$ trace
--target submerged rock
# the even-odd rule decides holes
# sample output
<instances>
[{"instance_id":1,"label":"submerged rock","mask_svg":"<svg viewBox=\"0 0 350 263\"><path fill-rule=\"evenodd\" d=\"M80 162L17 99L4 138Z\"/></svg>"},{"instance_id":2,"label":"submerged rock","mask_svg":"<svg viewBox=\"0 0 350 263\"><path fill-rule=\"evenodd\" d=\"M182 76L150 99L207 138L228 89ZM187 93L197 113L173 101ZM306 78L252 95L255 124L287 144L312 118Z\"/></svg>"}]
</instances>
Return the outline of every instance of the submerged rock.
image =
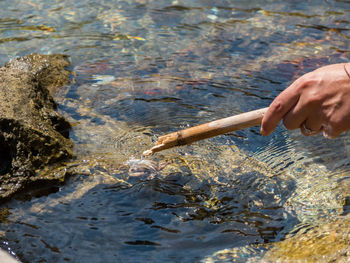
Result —
<instances>
[{"instance_id":1,"label":"submerged rock","mask_svg":"<svg viewBox=\"0 0 350 263\"><path fill-rule=\"evenodd\" d=\"M294 236L283 241L276 243L272 249L268 252L266 254L262 262L283 262L287 263L292 262L304 262L308 263L319 262L349 262L350 254L350 216L348 215L332 222L321 225L306 231L304 230L300 231Z\"/></svg>"},{"instance_id":2,"label":"submerged rock","mask_svg":"<svg viewBox=\"0 0 350 263\"><path fill-rule=\"evenodd\" d=\"M16 58L0 68L0 183L0 199L8 197L28 184L39 179L47 179L37 177L39 170L63 160L72 157L72 144L68 138L69 123L55 111L57 106L49 92L55 88L66 84L69 79L69 71L64 68L70 64L64 55L42 55L32 54L32 55Z\"/></svg>"}]
</instances>

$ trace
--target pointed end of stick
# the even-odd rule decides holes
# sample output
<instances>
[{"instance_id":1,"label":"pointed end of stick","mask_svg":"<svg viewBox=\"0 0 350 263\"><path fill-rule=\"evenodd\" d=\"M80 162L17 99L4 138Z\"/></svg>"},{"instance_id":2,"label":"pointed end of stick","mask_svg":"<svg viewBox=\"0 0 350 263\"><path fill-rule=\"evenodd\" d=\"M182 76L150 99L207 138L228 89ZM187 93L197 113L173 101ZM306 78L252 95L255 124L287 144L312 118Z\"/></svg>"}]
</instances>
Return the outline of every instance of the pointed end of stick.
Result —
<instances>
[{"instance_id":1,"label":"pointed end of stick","mask_svg":"<svg viewBox=\"0 0 350 263\"><path fill-rule=\"evenodd\" d=\"M178 132L173 133L169 134L159 137L155 145L150 149L143 152L143 156L149 156L157 152L174 147L175 146L179 145L178 140Z\"/></svg>"},{"instance_id":2,"label":"pointed end of stick","mask_svg":"<svg viewBox=\"0 0 350 263\"><path fill-rule=\"evenodd\" d=\"M152 149L148 150L147 150L142 153L143 156L148 156L153 155L154 151L153 153Z\"/></svg>"},{"instance_id":3,"label":"pointed end of stick","mask_svg":"<svg viewBox=\"0 0 350 263\"><path fill-rule=\"evenodd\" d=\"M165 146L167 145L163 144L157 144L157 145L148 150L144 151L142 155L144 156L148 156L152 155L156 152L158 152L164 149L166 149Z\"/></svg>"}]
</instances>

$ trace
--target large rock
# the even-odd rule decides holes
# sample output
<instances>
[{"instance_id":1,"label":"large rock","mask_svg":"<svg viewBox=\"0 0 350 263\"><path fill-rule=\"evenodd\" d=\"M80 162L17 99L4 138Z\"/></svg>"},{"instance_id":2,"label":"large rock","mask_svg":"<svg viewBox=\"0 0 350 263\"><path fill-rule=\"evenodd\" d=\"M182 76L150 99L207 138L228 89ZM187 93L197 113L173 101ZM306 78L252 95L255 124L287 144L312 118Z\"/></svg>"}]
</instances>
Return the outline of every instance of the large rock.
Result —
<instances>
[{"instance_id":1,"label":"large rock","mask_svg":"<svg viewBox=\"0 0 350 263\"><path fill-rule=\"evenodd\" d=\"M72 144L68 138L70 125L56 111L56 105L49 91L66 84L69 79L69 71L64 68L69 65L67 58L61 55L41 55L34 54L18 58L11 61L4 66L0 68L0 178L0 199L4 199L34 181L46 178L38 178L38 171L68 158L72 158Z\"/></svg>"}]
</instances>

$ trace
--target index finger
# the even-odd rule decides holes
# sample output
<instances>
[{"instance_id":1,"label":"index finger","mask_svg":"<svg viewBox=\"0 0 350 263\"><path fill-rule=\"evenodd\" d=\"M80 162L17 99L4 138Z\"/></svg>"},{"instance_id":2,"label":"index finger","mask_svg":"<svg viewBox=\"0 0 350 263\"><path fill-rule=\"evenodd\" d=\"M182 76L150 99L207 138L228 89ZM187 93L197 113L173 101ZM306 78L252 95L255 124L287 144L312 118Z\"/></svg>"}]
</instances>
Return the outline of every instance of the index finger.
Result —
<instances>
[{"instance_id":1,"label":"index finger","mask_svg":"<svg viewBox=\"0 0 350 263\"><path fill-rule=\"evenodd\" d=\"M278 124L281 119L289 112L298 101L300 96L299 92L297 90L297 86L296 82L295 82L278 95L270 105L262 120L261 125L261 133L266 136L272 133Z\"/></svg>"}]
</instances>

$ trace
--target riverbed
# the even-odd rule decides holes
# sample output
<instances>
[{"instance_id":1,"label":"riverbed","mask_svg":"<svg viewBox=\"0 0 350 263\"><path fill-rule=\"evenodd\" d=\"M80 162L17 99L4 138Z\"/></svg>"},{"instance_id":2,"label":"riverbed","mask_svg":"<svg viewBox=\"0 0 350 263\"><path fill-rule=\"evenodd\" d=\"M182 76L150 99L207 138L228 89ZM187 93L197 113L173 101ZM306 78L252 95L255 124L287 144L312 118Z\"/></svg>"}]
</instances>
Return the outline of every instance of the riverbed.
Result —
<instances>
[{"instance_id":1,"label":"riverbed","mask_svg":"<svg viewBox=\"0 0 350 263\"><path fill-rule=\"evenodd\" d=\"M17 56L33 53L68 55L71 62L71 83L54 93L59 112L73 125L69 135L74 144L75 159L67 162L62 169L70 175L65 182L32 190L0 206L0 246L24 262L259 262L271 251L275 243L346 216L350 210L350 173L349 169L350 135L346 134L335 140L327 140L320 135L305 138L299 131L286 131L281 124L271 136L262 137L257 126L189 145L168 150L142 160L141 153L151 147L159 136L201 123L268 106L278 94L301 75L327 64L348 62L350 58L350 5L348 1L335 0L331 1L208 1L204 0L188 1L147 1L141 0L107 1L86 0L74 1L39 0L35 1L0 1L0 65ZM141 171L136 177L129 168L134 162Z\"/></svg>"}]
</instances>

